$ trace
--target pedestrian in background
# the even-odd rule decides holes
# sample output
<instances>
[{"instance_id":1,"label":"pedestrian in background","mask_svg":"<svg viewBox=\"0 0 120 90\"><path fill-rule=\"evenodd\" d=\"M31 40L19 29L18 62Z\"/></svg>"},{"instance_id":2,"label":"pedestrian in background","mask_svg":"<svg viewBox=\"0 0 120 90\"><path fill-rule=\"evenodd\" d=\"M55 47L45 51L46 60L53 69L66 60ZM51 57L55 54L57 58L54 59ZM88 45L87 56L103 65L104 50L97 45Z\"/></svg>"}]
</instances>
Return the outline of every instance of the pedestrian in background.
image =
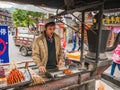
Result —
<instances>
[{"instance_id":1,"label":"pedestrian in background","mask_svg":"<svg viewBox=\"0 0 120 90\"><path fill-rule=\"evenodd\" d=\"M112 56L113 62L111 70L111 75L114 75L114 72L117 65L119 70L120 70L120 43L119 43L116 48L113 52L113 58Z\"/></svg>"},{"instance_id":2,"label":"pedestrian in background","mask_svg":"<svg viewBox=\"0 0 120 90\"><path fill-rule=\"evenodd\" d=\"M77 37L77 32L75 32L72 37L73 46L72 50L73 52L76 48L76 43L77 39L76 41Z\"/></svg>"}]
</instances>

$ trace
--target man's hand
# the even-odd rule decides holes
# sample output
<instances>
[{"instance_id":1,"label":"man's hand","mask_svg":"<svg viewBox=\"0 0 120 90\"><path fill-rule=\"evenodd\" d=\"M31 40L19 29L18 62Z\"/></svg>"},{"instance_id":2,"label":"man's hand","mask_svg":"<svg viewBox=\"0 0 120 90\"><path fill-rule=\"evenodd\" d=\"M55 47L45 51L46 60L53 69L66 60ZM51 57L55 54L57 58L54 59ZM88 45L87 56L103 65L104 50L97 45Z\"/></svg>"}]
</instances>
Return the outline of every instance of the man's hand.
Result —
<instances>
[{"instance_id":1,"label":"man's hand","mask_svg":"<svg viewBox=\"0 0 120 90\"><path fill-rule=\"evenodd\" d=\"M39 70L41 73L45 73L46 72L46 68L44 66L40 66L39 69Z\"/></svg>"},{"instance_id":2,"label":"man's hand","mask_svg":"<svg viewBox=\"0 0 120 90\"><path fill-rule=\"evenodd\" d=\"M59 69L61 66L62 66L63 62L62 60L59 60L58 65L57 65Z\"/></svg>"}]
</instances>

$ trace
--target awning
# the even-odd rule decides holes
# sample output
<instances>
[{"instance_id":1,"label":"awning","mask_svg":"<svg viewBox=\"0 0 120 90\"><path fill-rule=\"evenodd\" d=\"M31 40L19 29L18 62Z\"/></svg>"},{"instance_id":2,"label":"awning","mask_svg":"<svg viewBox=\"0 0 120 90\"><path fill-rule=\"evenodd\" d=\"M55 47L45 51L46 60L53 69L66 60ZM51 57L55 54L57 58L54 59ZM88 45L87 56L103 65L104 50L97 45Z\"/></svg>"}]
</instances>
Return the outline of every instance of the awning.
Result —
<instances>
[{"instance_id":1,"label":"awning","mask_svg":"<svg viewBox=\"0 0 120 90\"><path fill-rule=\"evenodd\" d=\"M69 9L70 10L77 8L81 6L85 6L83 5L88 4L89 6L90 3L97 2L101 2L101 0L5 0L3 1L15 2L13 3L27 4L31 4L36 6L40 6L52 8L59 9L57 8L65 10L66 8L66 6L70 6ZM105 1L104 8L107 9L111 9L120 8L120 4L119 6L120 0L103 0ZM4 0L0 0L2 1Z\"/></svg>"},{"instance_id":2,"label":"awning","mask_svg":"<svg viewBox=\"0 0 120 90\"><path fill-rule=\"evenodd\" d=\"M8 8L12 8L10 9L14 8L26 10L31 11L37 12L41 12L47 14L45 13L50 13L55 14L57 10L58 9L49 8L40 6L36 6L31 4L23 4L10 2L4 1L0 1L0 8L6 8L4 7ZM62 10L59 10L60 13Z\"/></svg>"}]
</instances>

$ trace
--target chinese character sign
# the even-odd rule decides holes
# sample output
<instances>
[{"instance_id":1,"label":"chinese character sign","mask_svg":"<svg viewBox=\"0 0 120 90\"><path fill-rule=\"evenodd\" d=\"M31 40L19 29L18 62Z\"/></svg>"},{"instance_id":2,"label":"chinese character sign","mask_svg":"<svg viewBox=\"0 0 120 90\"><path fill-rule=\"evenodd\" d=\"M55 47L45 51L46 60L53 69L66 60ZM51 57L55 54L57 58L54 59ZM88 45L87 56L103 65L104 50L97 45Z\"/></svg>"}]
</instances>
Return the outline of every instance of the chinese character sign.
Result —
<instances>
[{"instance_id":1,"label":"chinese character sign","mask_svg":"<svg viewBox=\"0 0 120 90\"><path fill-rule=\"evenodd\" d=\"M111 16L104 16L106 17L102 19L102 24L120 24L120 15L115 16L113 15ZM93 22L94 23L96 23L96 19L94 17Z\"/></svg>"},{"instance_id":2,"label":"chinese character sign","mask_svg":"<svg viewBox=\"0 0 120 90\"><path fill-rule=\"evenodd\" d=\"M6 26L0 26L0 63L9 63L9 55L8 52L9 54L8 45L8 27Z\"/></svg>"}]
</instances>

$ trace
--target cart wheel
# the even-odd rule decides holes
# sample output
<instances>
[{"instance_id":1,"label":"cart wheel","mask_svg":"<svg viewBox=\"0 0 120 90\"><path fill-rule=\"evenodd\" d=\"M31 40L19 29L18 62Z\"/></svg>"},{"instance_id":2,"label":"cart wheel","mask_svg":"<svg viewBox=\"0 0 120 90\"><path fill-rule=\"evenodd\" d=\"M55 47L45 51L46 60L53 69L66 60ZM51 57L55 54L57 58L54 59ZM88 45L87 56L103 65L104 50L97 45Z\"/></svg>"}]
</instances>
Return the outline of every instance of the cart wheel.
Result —
<instances>
[{"instance_id":1,"label":"cart wheel","mask_svg":"<svg viewBox=\"0 0 120 90\"><path fill-rule=\"evenodd\" d=\"M21 47L21 53L23 56L27 56L28 55L28 51L26 47Z\"/></svg>"}]
</instances>

